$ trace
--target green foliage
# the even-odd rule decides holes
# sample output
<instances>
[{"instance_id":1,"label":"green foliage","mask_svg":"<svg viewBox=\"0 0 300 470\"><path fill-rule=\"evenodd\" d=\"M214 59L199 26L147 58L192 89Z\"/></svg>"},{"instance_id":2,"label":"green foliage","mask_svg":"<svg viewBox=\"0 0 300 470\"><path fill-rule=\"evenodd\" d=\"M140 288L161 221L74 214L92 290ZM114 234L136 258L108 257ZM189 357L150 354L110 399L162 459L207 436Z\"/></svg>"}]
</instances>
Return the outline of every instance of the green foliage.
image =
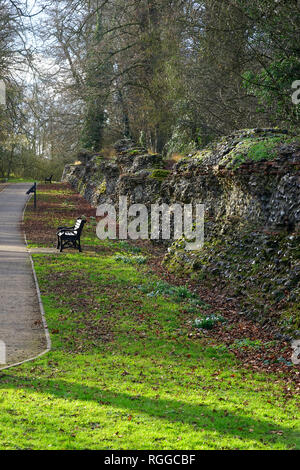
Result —
<instances>
[{"instance_id":1,"label":"green foliage","mask_svg":"<svg viewBox=\"0 0 300 470\"><path fill-rule=\"evenodd\" d=\"M186 286L178 286L174 288L174 294L175 300L180 301L188 300L189 299L195 299L195 294L189 290Z\"/></svg>"},{"instance_id":2,"label":"green foliage","mask_svg":"<svg viewBox=\"0 0 300 470\"><path fill-rule=\"evenodd\" d=\"M257 73L251 71L245 72L243 76L245 88L257 97L261 107L259 112L266 112L267 109L272 109L276 117L285 121L290 121L295 124L299 123L300 109L300 105L295 105L292 101L292 83L300 77L300 62L298 57L293 57L286 58L281 57L271 63L264 69Z\"/></svg>"},{"instance_id":3,"label":"green foliage","mask_svg":"<svg viewBox=\"0 0 300 470\"><path fill-rule=\"evenodd\" d=\"M274 139L270 139L253 145L249 150L247 156L249 160L255 161L259 161L264 159L266 160L270 160L274 158L275 154L275 150L277 143Z\"/></svg>"},{"instance_id":4,"label":"green foliage","mask_svg":"<svg viewBox=\"0 0 300 470\"><path fill-rule=\"evenodd\" d=\"M142 292L146 293L149 297L161 295L170 296L174 295L175 290L175 286L173 286L163 281L157 281L153 283L147 283L144 285L139 286Z\"/></svg>"},{"instance_id":5,"label":"green foliage","mask_svg":"<svg viewBox=\"0 0 300 470\"><path fill-rule=\"evenodd\" d=\"M206 329L210 330L216 326L216 324L225 322L225 318L219 315L212 315L214 314L205 317L197 318L196 318L194 322L194 326L199 329Z\"/></svg>"},{"instance_id":6,"label":"green foliage","mask_svg":"<svg viewBox=\"0 0 300 470\"><path fill-rule=\"evenodd\" d=\"M200 142L196 143L196 142L192 140L192 136L190 134L189 130L182 128L183 126L178 125L173 131L172 135L168 142L166 146L166 151L168 156L176 153L184 155L193 152L197 149ZM200 140L202 139L199 137Z\"/></svg>"},{"instance_id":7,"label":"green foliage","mask_svg":"<svg viewBox=\"0 0 300 470\"><path fill-rule=\"evenodd\" d=\"M134 254L141 253L142 249L139 247L131 244L126 241L120 241L119 243L119 247L123 250Z\"/></svg>"},{"instance_id":8,"label":"green foliage","mask_svg":"<svg viewBox=\"0 0 300 470\"><path fill-rule=\"evenodd\" d=\"M240 137L238 142L234 144L232 149L224 156L220 162L221 165L226 165L227 168L238 168L243 162L257 162L263 160L271 160L278 156L277 150L281 145L297 142L298 137L293 137L287 133L283 133L284 131L278 130L278 134L271 135L266 132L266 133L255 134L251 135L251 130L245 130L246 134ZM197 154L195 158L200 159ZM206 156L204 152L203 159ZM207 152L208 158L209 156L209 152Z\"/></svg>"},{"instance_id":9,"label":"green foliage","mask_svg":"<svg viewBox=\"0 0 300 470\"><path fill-rule=\"evenodd\" d=\"M236 169L242 163L249 161L257 162L263 160L272 160L276 155L276 148L280 139L270 138L250 145L249 149L243 154L239 154L235 155L233 162Z\"/></svg>"},{"instance_id":10,"label":"green foliage","mask_svg":"<svg viewBox=\"0 0 300 470\"><path fill-rule=\"evenodd\" d=\"M107 185L106 184L106 180L104 180L98 188L98 194L101 195L105 194L106 192Z\"/></svg>"},{"instance_id":11,"label":"green foliage","mask_svg":"<svg viewBox=\"0 0 300 470\"><path fill-rule=\"evenodd\" d=\"M102 148L102 141L104 125L107 118L105 113L102 109L102 98L90 98L87 102L84 123L81 140L82 145L89 150L98 151Z\"/></svg>"},{"instance_id":12,"label":"green foliage","mask_svg":"<svg viewBox=\"0 0 300 470\"><path fill-rule=\"evenodd\" d=\"M128 155L133 157L141 154L141 150L137 149L132 149L134 150L130 150L128 153Z\"/></svg>"},{"instance_id":13,"label":"green foliage","mask_svg":"<svg viewBox=\"0 0 300 470\"><path fill-rule=\"evenodd\" d=\"M185 310L194 312L195 308L200 306L203 308L208 308L208 305L203 302L198 296L198 295L191 291L185 286L175 286L163 281L156 281L155 283L151 282L144 285L139 286L140 289L150 297L164 296L169 298L173 301L179 303L186 303Z\"/></svg>"},{"instance_id":14,"label":"green foliage","mask_svg":"<svg viewBox=\"0 0 300 470\"><path fill-rule=\"evenodd\" d=\"M133 264L131 265L137 264L139 265L144 264L147 262L147 258L146 256L128 255L124 255L120 253L119 253L114 256L115 261L120 261L126 264Z\"/></svg>"}]
</instances>

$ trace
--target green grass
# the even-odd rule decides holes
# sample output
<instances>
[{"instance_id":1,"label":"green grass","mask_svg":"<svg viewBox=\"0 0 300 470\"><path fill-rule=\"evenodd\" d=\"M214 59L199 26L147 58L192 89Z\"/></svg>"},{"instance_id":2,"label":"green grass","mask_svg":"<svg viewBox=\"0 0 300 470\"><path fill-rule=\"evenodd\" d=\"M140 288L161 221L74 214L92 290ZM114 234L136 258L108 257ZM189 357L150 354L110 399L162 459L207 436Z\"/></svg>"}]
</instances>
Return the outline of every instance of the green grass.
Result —
<instances>
[{"instance_id":1,"label":"green grass","mask_svg":"<svg viewBox=\"0 0 300 470\"><path fill-rule=\"evenodd\" d=\"M42 293L49 328L52 333L53 350L47 356L21 367L3 372L0 379L0 404L1 410L0 449L231 449L284 449L299 448L299 435L296 431L297 402L284 396L281 383L268 376L241 369L231 353L223 346L188 339L179 304L162 295L150 298L137 287L149 282L144 273L137 271L135 267L118 263L110 255L102 256L68 254L64 256L50 255L33 255ZM64 294L71 285L76 286L71 298Z\"/></svg>"},{"instance_id":2,"label":"green grass","mask_svg":"<svg viewBox=\"0 0 300 470\"><path fill-rule=\"evenodd\" d=\"M103 449L107 450L138 449L165 450L176 449L300 449L300 444L297 426L298 406L296 398L286 394L284 379L243 369L230 350L223 344L217 344L214 340L189 338L189 323L207 306L184 286L180 289L160 280L145 266L124 263L115 259L116 253L128 248L124 243L102 242L103 252L95 253L86 249L84 253L42 254L33 255L52 341L52 351L38 360L0 373L0 449Z\"/></svg>"},{"instance_id":3,"label":"green grass","mask_svg":"<svg viewBox=\"0 0 300 470\"><path fill-rule=\"evenodd\" d=\"M118 261L128 264L145 264L147 260L146 256L136 255L129 254L131 255L125 255L121 253L117 253L114 258L117 262Z\"/></svg>"}]
</instances>

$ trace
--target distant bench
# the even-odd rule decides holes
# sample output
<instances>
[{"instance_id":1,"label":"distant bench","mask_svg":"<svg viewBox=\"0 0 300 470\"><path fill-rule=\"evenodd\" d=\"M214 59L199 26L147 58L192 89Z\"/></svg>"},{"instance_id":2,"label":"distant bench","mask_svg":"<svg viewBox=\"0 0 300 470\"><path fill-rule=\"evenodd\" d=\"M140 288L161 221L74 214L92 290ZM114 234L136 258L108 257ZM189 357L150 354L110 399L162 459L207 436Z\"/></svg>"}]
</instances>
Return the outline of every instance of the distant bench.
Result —
<instances>
[{"instance_id":1,"label":"distant bench","mask_svg":"<svg viewBox=\"0 0 300 470\"><path fill-rule=\"evenodd\" d=\"M82 252L81 243L80 241L81 233L86 222L86 220L82 218L78 218L74 226L72 227L58 227L57 232L57 238L58 240L57 249L60 249L60 252L62 252L64 248L74 248L79 250L79 252Z\"/></svg>"},{"instance_id":2,"label":"distant bench","mask_svg":"<svg viewBox=\"0 0 300 470\"><path fill-rule=\"evenodd\" d=\"M45 180L45 184L48 183L52 184L50 183L52 183L53 175L49 176L51 177L46 177Z\"/></svg>"}]
</instances>

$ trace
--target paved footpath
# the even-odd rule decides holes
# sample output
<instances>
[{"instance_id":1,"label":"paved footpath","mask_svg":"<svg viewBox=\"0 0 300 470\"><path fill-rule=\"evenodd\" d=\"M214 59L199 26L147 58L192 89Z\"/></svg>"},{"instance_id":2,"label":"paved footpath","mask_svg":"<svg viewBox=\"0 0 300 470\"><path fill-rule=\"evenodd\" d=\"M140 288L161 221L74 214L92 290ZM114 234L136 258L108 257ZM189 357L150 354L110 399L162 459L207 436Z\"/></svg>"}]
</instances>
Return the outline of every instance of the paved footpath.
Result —
<instances>
[{"instance_id":1,"label":"paved footpath","mask_svg":"<svg viewBox=\"0 0 300 470\"><path fill-rule=\"evenodd\" d=\"M7 365L26 360L43 352L46 348L45 334L31 265L30 257L27 251L21 227L23 209L27 199L26 191L30 188L31 184L11 184L0 192L0 339L2 350L4 341L6 348L6 359ZM0 369L5 365L0 365Z\"/></svg>"}]
</instances>

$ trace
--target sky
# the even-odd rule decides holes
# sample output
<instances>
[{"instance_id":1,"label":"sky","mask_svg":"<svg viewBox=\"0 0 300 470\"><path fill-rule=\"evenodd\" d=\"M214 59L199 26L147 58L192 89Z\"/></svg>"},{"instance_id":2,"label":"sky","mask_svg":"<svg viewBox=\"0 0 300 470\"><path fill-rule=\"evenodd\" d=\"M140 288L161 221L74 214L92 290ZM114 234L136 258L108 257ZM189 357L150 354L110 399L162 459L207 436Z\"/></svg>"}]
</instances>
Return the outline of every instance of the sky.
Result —
<instances>
[{"instance_id":1,"label":"sky","mask_svg":"<svg viewBox=\"0 0 300 470\"><path fill-rule=\"evenodd\" d=\"M40 22L45 18L45 14L42 10L43 6L47 5L48 1L34 0L24 0L19 3L23 13L26 13L32 15L36 15L29 18L23 17L23 22L29 28L24 37L27 48L33 51L34 66L41 74L49 72L53 73L58 69L55 64L55 60L50 57L43 54L42 49L43 44L37 34L34 34L34 26L38 27ZM18 76L20 81L24 82L29 85L35 81L35 72L29 67L27 67L21 71L17 70L15 72Z\"/></svg>"}]
</instances>

